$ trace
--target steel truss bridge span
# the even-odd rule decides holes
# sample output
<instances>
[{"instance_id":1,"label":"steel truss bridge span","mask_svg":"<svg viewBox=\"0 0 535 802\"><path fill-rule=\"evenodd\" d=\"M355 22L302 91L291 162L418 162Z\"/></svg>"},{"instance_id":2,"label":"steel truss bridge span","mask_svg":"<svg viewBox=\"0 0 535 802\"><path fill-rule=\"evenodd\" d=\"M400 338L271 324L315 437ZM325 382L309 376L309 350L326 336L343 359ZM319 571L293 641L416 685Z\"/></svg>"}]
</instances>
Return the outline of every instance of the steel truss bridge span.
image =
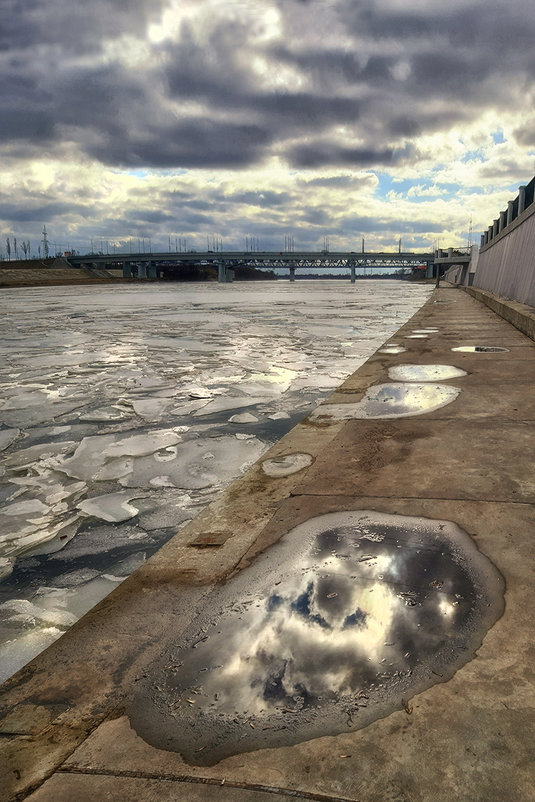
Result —
<instances>
[{"instance_id":1,"label":"steel truss bridge span","mask_svg":"<svg viewBox=\"0 0 535 802\"><path fill-rule=\"evenodd\" d=\"M434 264L434 254L430 252L359 252L295 251L289 252L209 251L199 252L89 254L81 256L69 256L68 260L73 267L114 268L122 268L124 277L133 275L134 270L139 277L151 277L156 278L170 268L178 265L211 264L218 269L218 277L221 282L232 281L233 271L245 267L252 267L261 269L288 268L290 273L290 280L294 279L296 270L317 268L338 269L348 269L354 282L356 268L389 269L411 268L417 266L424 266L428 268Z\"/></svg>"}]
</instances>

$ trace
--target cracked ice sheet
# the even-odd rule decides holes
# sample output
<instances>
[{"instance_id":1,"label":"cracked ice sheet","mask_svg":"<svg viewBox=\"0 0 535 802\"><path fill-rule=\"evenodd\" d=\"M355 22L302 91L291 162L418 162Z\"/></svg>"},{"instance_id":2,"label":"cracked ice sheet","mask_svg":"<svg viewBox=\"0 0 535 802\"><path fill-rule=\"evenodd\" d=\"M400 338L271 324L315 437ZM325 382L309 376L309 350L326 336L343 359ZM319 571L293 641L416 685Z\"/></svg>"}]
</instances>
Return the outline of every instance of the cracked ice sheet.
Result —
<instances>
[{"instance_id":1,"label":"cracked ice sheet","mask_svg":"<svg viewBox=\"0 0 535 802\"><path fill-rule=\"evenodd\" d=\"M0 431L0 451L2 451L9 447L17 438L20 434L20 430L17 428L12 429L6 429Z\"/></svg>"},{"instance_id":2,"label":"cracked ice sheet","mask_svg":"<svg viewBox=\"0 0 535 802\"><path fill-rule=\"evenodd\" d=\"M117 492L114 493L97 496L79 503L77 507L83 514L101 519L110 522L121 522L134 517L138 514L138 508L129 503L134 494L127 492Z\"/></svg>"},{"instance_id":3,"label":"cracked ice sheet","mask_svg":"<svg viewBox=\"0 0 535 802\"><path fill-rule=\"evenodd\" d=\"M233 436L196 439L179 445L174 451L169 450L168 459L159 453L134 460L132 472L120 479L120 484L126 487L137 488L157 487L160 483L154 484L154 480L164 477L168 482L168 486L190 490L209 488L229 481L258 459L267 449L267 445L254 437L245 441L237 440Z\"/></svg>"},{"instance_id":4,"label":"cracked ice sheet","mask_svg":"<svg viewBox=\"0 0 535 802\"><path fill-rule=\"evenodd\" d=\"M119 434L99 435L84 438L72 457L58 462L56 468L72 477L88 481L92 480L108 461L115 457L138 456L147 455L176 444L181 440L181 435L171 430L160 430L141 434L123 437Z\"/></svg>"},{"instance_id":5,"label":"cracked ice sheet","mask_svg":"<svg viewBox=\"0 0 535 802\"><path fill-rule=\"evenodd\" d=\"M200 417L220 412L246 407L259 405L267 403L272 399L269 397L234 397L228 396L225 398L221 398L213 400L195 412L193 413L193 417Z\"/></svg>"}]
</instances>

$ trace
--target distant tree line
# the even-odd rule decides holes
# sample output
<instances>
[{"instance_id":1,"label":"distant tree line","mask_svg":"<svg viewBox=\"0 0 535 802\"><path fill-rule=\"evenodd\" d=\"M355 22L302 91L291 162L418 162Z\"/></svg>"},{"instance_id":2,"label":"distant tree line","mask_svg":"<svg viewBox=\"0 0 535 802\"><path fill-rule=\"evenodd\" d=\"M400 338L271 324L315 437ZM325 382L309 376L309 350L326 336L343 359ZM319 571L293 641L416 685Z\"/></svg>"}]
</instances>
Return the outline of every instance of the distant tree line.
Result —
<instances>
[{"instance_id":1,"label":"distant tree line","mask_svg":"<svg viewBox=\"0 0 535 802\"><path fill-rule=\"evenodd\" d=\"M11 238L7 237L6 240L6 248L7 260L10 261L13 253L14 260L18 260L20 258L29 259L31 251L30 241L26 240L18 241L16 237ZM0 257L4 259L3 251L0 248ZM21 256L18 255L20 250Z\"/></svg>"}]
</instances>

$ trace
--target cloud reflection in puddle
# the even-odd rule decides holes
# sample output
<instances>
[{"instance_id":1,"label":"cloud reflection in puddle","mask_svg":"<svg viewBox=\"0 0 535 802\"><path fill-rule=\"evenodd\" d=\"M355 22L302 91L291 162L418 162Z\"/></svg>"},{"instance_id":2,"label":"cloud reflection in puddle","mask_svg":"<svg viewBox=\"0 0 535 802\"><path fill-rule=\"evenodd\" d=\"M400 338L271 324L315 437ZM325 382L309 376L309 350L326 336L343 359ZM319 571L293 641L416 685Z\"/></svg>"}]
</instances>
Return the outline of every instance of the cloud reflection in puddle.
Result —
<instances>
[{"instance_id":1,"label":"cloud reflection in puddle","mask_svg":"<svg viewBox=\"0 0 535 802\"><path fill-rule=\"evenodd\" d=\"M404 364L391 367L388 372L389 378L395 381L421 382L434 381L438 381L466 376L467 372L452 365L432 364Z\"/></svg>"},{"instance_id":2,"label":"cloud reflection in puddle","mask_svg":"<svg viewBox=\"0 0 535 802\"><path fill-rule=\"evenodd\" d=\"M189 763L210 765L229 755L260 748L285 745L364 726L400 707L404 699L450 676L473 657L486 632L503 612L503 582L498 572L463 530L449 522L362 511L325 514L299 525L228 584L215 589L204 602L204 607L178 644L168 647L138 694L131 710L131 721L138 734L157 747L179 751Z\"/></svg>"},{"instance_id":3,"label":"cloud reflection in puddle","mask_svg":"<svg viewBox=\"0 0 535 802\"><path fill-rule=\"evenodd\" d=\"M308 418L313 421L334 421L356 419L385 419L418 415L434 411L454 401L460 392L460 388L430 383L408 383L401 382L375 385L367 390L365 396L357 403L327 404L321 405L314 410Z\"/></svg>"}]
</instances>

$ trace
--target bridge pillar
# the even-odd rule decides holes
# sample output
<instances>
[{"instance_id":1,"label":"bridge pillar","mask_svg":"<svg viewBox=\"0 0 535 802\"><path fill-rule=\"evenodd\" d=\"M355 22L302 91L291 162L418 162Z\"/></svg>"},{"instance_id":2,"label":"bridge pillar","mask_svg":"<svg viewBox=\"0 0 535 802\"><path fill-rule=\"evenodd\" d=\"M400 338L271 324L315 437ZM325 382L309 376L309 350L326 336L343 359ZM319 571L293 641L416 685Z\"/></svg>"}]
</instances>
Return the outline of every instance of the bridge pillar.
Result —
<instances>
[{"instance_id":1,"label":"bridge pillar","mask_svg":"<svg viewBox=\"0 0 535 802\"><path fill-rule=\"evenodd\" d=\"M294 265L290 265L289 269L290 271L290 276L289 278L290 282L294 282L295 280L295 267Z\"/></svg>"},{"instance_id":2,"label":"bridge pillar","mask_svg":"<svg viewBox=\"0 0 535 802\"><path fill-rule=\"evenodd\" d=\"M499 230L500 232L505 228L506 224L506 218L507 214L505 211L501 211L499 215Z\"/></svg>"},{"instance_id":3,"label":"bridge pillar","mask_svg":"<svg viewBox=\"0 0 535 802\"><path fill-rule=\"evenodd\" d=\"M158 278L158 273L156 263L152 262L148 262L148 277L154 279Z\"/></svg>"},{"instance_id":4,"label":"bridge pillar","mask_svg":"<svg viewBox=\"0 0 535 802\"><path fill-rule=\"evenodd\" d=\"M493 227L492 225L493 233L493 237L497 236L497 235L499 231L499 219L495 219L493 222Z\"/></svg>"},{"instance_id":5,"label":"bridge pillar","mask_svg":"<svg viewBox=\"0 0 535 802\"><path fill-rule=\"evenodd\" d=\"M489 242L492 240L493 236L493 227L492 225L488 227L487 234L487 241Z\"/></svg>"},{"instance_id":6,"label":"bridge pillar","mask_svg":"<svg viewBox=\"0 0 535 802\"><path fill-rule=\"evenodd\" d=\"M131 278L132 276L132 267L130 262L123 262L123 278Z\"/></svg>"},{"instance_id":7,"label":"bridge pillar","mask_svg":"<svg viewBox=\"0 0 535 802\"><path fill-rule=\"evenodd\" d=\"M527 186L523 185L519 187L518 208L518 216L524 211L525 207L525 199L526 187Z\"/></svg>"},{"instance_id":8,"label":"bridge pillar","mask_svg":"<svg viewBox=\"0 0 535 802\"><path fill-rule=\"evenodd\" d=\"M509 225L512 222L513 218L513 212L514 204L513 200L508 202L507 215L507 223L505 224Z\"/></svg>"},{"instance_id":9,"label":"bridge pillar","mask_svg":"<svg viewBox=\"0 0 535 802\"><path fill-rule=\"evenodd\" d=\"M356 274L355 265L351 263L350 268L350 280L352 284L354 284L356 280Z\"/></svg>"},{"instance_id":10,"label":"bridge pillar","mask_svg":"<svg viewBox=\"0 0 535 802\"><path fill-rule=\"evenodd\" d=\"M217 263L218 265L218 283L231 283L234 278L234 271L223 261L221 261Z\"/></svg>"},{"instance_id":11,"label":"bridge pillar","mask_svg":"<svg viewBox=\"0 0 535 802\"><path fill-rule=\"evenodd\" d=\"M147 278L147 263L143 262L139 264L138 273L138 278Z\"/></svg>"}]
</instances>

